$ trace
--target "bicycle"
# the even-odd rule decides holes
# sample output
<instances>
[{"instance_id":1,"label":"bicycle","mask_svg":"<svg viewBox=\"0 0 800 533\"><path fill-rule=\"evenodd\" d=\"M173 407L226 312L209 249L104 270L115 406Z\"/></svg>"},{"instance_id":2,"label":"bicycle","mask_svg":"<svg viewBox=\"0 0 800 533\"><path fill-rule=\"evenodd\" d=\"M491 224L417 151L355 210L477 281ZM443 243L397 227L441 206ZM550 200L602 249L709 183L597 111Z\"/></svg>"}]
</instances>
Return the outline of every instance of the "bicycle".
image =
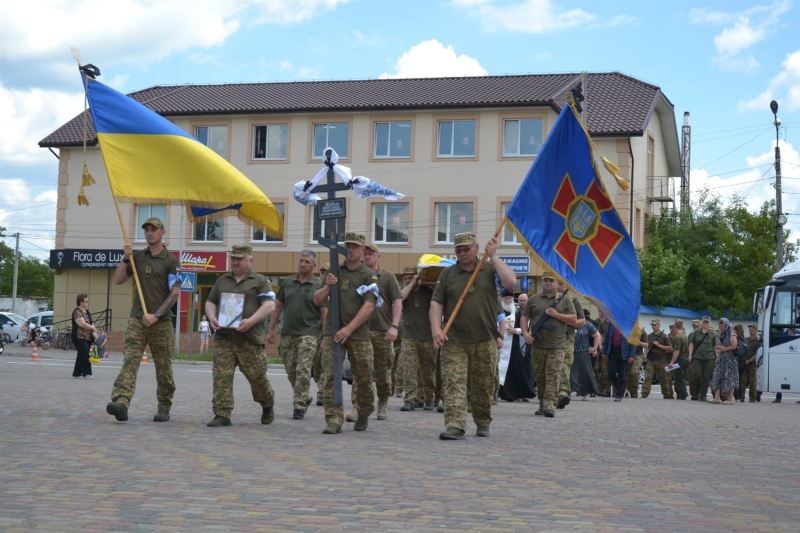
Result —
<instances>
[{"instance_id":1,"label":"bicycle","mask_svg":"<svg viewBox=\"0 0 800 533\"><path fill-rule=\"evenodd\" d=\"M38 346L45 350L48 350L53 342L53 334L49 331L44 331L39 337L38 342Z\"/></svg>"}]
</instances>

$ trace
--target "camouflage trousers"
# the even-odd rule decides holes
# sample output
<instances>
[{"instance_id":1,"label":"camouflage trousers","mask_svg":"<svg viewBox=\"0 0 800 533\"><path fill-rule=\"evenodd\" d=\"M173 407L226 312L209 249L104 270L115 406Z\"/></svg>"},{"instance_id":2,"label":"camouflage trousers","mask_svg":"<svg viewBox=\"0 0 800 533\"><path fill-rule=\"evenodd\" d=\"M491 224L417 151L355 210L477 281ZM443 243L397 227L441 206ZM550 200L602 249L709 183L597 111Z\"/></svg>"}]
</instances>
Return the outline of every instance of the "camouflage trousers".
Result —
<instances>
[{"instance_id":1,"label":"camouflage trousers","mask_svg":"<svg viewBox=\"0 0 800 533\"><path fill-rule=\"evenodd\" d=\"M441 360L441 349L435 351L436 369L435 386L434 401L438 402L443 399L443 382Z\"/></svg>"},{"instance_id":2,"label":"camouflage trousers","mask_svg":"<svg viewBox=\"0 0 800 533\"><path fill-rule=\"evenodd\" d=\"M574 358L574 340L566 340L563 355L559 378L559 390L558 395L569 397L571 394L570 373Z\"/></svg>"},{"instance_id":3,"label":"camouflage trousers","mask_svg":"<svg viewBox=\"0 0 800 533\"><path fill-rule=\"evenodd\" d=\"M293 408L305 411L308 400L312 399L310 392L310 378L313 361L317 347L317 335L281 335L281 354L288 379L293 388Z\"/></svg>"},{"instance_id":4,"label":"camouflage trousers","mask_svg":"<svg viewBox=\"0 0 800 533\"><path fill-rule=\"evenodd\" d=\"M369 416L374 410L374 400L375 396L372 384L372 374L373 358L372 345L370 341L347 340L342 346L342 352L346 350L354 378L355 400L355 406L360 416ZM324 335L323 340L323 351L322 355L323 375L322 388L326 423L334 423L340 426L344 425L344 413L343 406L334 406L333 357L333 341L331 335Z\"/></svg>"},{"instance_id":5,"label":"camouflage trousers","mask_svg":"<svg viewBox=\"0 0 800 533\"><path fill-rule=\"evenodd\" d=\"M476 426L488 428L492 420L491 412L497 367L497 342L493 339L472 343L446 342L441 351L441 365L444 382L444 392L445 426L465 431L467 419L467 394L468 388L471 396L472 416Z\"/></svg>"},{"instance_id":6,"label":"camouflage trousers","mask_svg":"<svg viewBox=\"0 0 800 533\"><path fill-rule=\"evenodd\" d=\"M627 383L627 390L632 398L638 398L640 368L642 364L643 358L643 354L637 354L634 359L634 361L631 365L629 372Z\"/></svg>"},{"instance_id":7,"label":"camouflage trousers","mask_svg":"<svg viewBox=\"0 0 800 533\"><path fill-rule=\"evenodd\" d=\"M317 385L317 398L322 399L322 391L321 384L323 380L322 371L322 335L317 335L316 348L312 364L312 369L314 378Z\"/></svg>"},{"instance_id":8,"label":"camouflage trousers","mask_svg":"<svg viewBox=\"0 0 800 533\"><path fill-rule=\"evenodd\" d=\"M750 389L749 396L749 401L752 403L756 401L757 393L756 386L757 388L757 379L756 375L757 367L755 363L751 363L744 368L740 382L740 398L744 401L744 395L749 384Z\"/></svg>"},{"instance_id":9,"label":"camouflage trousers","mask_svg":"<svg viewBox=\"0 0 800 533\"><path fill-rule=\"evenodd\" d=\"M693 372L694 367L693 363L689 363L687 357L686 377L687 383L688 381L689 393L691 398L697 398L696 387Z\"/></svg>"},{"instance_id":10,"label":"camouflage trousers","mask_svg":"<svg viewBox=\"0 0 800 533\"><path fill-rule=\"evenodd\" d=\"M595 375L601 395L610 395L611 384L608 375L608 371L607 358L603 357L599 357L595 366Z\"/></svg>"},{"instance_id":11,"label":"camouflage trousers","mask_svg":"<svg viewBox=\"0 0 800 533\"><path fill-rule=\"evenodd\" d=\"M271 408L274 404L274 392L267 376L268 364L264 345L248 343L235 344L226 340L215 340L213 348L213 392L212 407L215 415L230 418L234 405L233 388L234 374L237 366L250 384L254 402L258 403L264 408Z\"/></svg>"},{"instance_id":12,"label":"camouflage trousers","mask_svg":"<svg viewBox=\"0 0 800 533\"><path fill-rule=\"evenodd\" d=\"M403 380L406 400L411 401L417 400L426 403L433 403L435 394L436 366L436 352L431 341L419 341L412 339L402 338L401 354L405 367L405 374Z\"/></svg>"},{"instance_id":13,"label":"camouflage trousers","mask_svg":"<svg viewBox=\"0 0 800 533\"><path fill-rule=\"evenodd\" d=\"M137 375L145 347L150 346L150 354L155 366L157 385L156 395L159 409L170 409L175 388L171 362L171 356L174 344L174 335L171 320L160 320L149 327L145 327L140 318L131 317L128 321L123 347L124 362L112 389L111 396L112 402L117 402L129 407L135 392Z\"/></svg>"},{"instance_id":14,"label":"camouflage trousers","mask_svg":"<svg viewBox=\"0 0 800 533\"><path fill-rule=\"evenodd\" d=\"M533 372L536 383L540 409L544 411L554 411L560 387L559 383L563 356L563 348L553 349L536 348L535 343L531 350Z\"/></svg>"},{"instance_id":15,"label":"camouflage trousers","mask_svg":"<svg viewBox=\"0 0 800 533\"><path fill-rule=\"evenodd\" d=\"M702 400L706 399L715 365L715 359L700 359L694 358L692 362L695 385L696 398Z\"/></svg>"},{"instance_id":16,"label":"camouflage trousers","mask_svg":"<svg viewBox=\"0 0 800 533\"><path fill-rule=\"evenodd\" d=\"M686 370L688 366L688 355L680 355L676 361L679 366L679 368L671 372L672 376L671 376L673 383L673 389L677 398L680 399L685 399L687 396Z\"/></svg>"},{"instance_id":17,"label":"camouflage trousers","mask_svg":"<svg viewBox=\"0 0 800 533\"><path fill-rule=\"evenodd\" d=\"M395 357L392 372L392 392L403 393L405 385L406 364L405 359L402 353L402 342L401 347L399 350L395 344Z\"/></svg>"},{"instance_id":18,"label":"camouflage trousers","mask_svg":"<svg viewBox=\"0 0 800 533\"><path fill-rule=\"evenodd\" d=\"M667 362L666 358L656 358L658 359L648 361L645 370L644 382L642 385L642 398L647 398L651 391L652 380L654 373L657 373L659 378L659 384L661 388L662 394L665 399L674 399L671 380L665 369Z\"/></svg>"},{"instance_id":19,"label":"camouflage trousers","mask_svg":"<svg viewBox=\"0 0 800 533\"><path fill-rule=\"evenodd\" d=\"M391 394L391 374L394 363L394 350L393 343L386 340L387 331L371 330L370 335L373 353L373 364L375 371L375 384L377 391L378 402L386 402Z\"/></svg>"}]
</instances>

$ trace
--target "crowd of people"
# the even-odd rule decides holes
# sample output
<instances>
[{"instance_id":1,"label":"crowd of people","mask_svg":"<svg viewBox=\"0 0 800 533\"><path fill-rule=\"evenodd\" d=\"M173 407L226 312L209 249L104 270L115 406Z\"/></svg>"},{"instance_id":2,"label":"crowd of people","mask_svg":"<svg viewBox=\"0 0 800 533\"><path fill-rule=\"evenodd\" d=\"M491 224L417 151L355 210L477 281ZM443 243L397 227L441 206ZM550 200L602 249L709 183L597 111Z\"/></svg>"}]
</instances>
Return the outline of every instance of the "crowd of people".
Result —
<instances>
[{"instance_id":1,"label":"crowd of people","mask_svg":"<svg viewBox=\"0 0 800 533\"><path fill-rule=\"evenodd\" d=\"M441 440L464 440L470 412L478 437L489 437L493 406L499 401L538 401L537 417L552 418L575 397L587 402L591 397L648 398L654 374L658 375L663 398L728 404L743 400L749 384L751 402L756 401L755 354L760 344L752 323L749 338L723 318L714 332L710 317L694 321L688 337L679 319L664 332L658 319L633 343L601 314L596 321L551 271L542 273L542 292L514 300L515 273L497 254L497 241L492 237L479 260L479 246L474 233L464 233L454 236L456 263L443 269L434 284L425 283L417 266L403 267L401 288L394 273L380 266L380 249L359 234L346 232L343 243L349 253L333 274L325 263L316 277L317 253L307 249L300 253L296 273L283 279L276 295L266 277L252 271L252 247L235 244L230 253L232 271L219 277L206 302L202 333L214 332L212 427L230 426L233 407L233 376L237 366L249 382L254 400L262 406L261 424L274 421L274 393L267 374L265 343L277 343L293 392L293 419L302 420L314 399L310 390L312 376L317 380L317 404L324 407L327 434L340 434L346 422L352 422L354 431L366 431L374 411L378 420L388 419L388 399L395 393L404 400L400 411L435 410L445 413ZM179 264L162 244L163 224L155 217L143 223L148 248L134 252L128 244L114 279L120 285L132 276L132 261L149 275L140 279L144 305L136 295L125 335L123 366L114 384L107 412L120 421L127 420L142 350L149 343L156 369L158 409L153 421L167 422L175 388L170 359L173 335L169 313L179 291ZM345 417L343 402L336 402L333 353L340 346L352 370L351 412ZM240 302L226 328L218 320L220 302ZM335 312L331 308L333 286L338 287L338 327L334 327ZM638 369L644 364L646 370L640 391Z\"/></svg>"}]
</instances>

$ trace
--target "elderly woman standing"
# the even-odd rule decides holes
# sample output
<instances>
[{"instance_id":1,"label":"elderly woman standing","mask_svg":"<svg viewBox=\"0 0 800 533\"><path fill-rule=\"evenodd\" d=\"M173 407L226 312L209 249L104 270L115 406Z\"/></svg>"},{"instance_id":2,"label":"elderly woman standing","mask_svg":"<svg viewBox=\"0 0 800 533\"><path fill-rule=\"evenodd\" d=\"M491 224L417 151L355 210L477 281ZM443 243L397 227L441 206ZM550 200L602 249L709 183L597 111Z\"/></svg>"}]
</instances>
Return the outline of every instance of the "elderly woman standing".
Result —
<instances>
[{"instance_id":1,"label":"elderly woman standing","mask_svg":"<svg viewBox=\"0 0 800 533\"><path fill-rule=\"evenodd\" d=\"M716 356L717 360L716 366L711 383L711 388L715 397L709 403L733 405L734 391L738 386L739 382L738 363L736 355L738 341L727 318L721 318L719 322L719 330L717 336ZM720 396L722 390L728 390L727 400L722 403Z\"/></svg>"},{"instance_id":2,"label":"elderly woman standing","mask_svg":"<svg viewBox=\"0 0 800 533\"><path fill-rule=\"evenodd\" d=\"M77 355L73 375L74 378L92 378L92 372L91 363L89 362L90 352L90 346L94 338L97 334L97 329L91 322L91 318L88 312L88 298L86 294L78 294L76 301L77 306L73 312L72 319L72 339L77 351Z\"/></svg>"}]
</instances>

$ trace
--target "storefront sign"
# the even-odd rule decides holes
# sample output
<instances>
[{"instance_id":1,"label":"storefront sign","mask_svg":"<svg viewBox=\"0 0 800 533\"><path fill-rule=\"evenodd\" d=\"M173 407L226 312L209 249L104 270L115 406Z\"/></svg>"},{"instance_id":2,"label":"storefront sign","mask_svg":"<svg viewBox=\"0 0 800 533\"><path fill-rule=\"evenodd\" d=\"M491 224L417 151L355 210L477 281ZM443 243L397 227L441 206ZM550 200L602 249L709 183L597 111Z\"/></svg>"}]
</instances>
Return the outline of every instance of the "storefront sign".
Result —
<instances>
[{"instance_id":1,"label":"storefront sign","mask_svg":"<svg viewBox=\"0 0 800 533\"><path fill-rule=\"evenodd\" d=\"M122 250L116 250L76 249L66 249L62 250L51 250L49 266L52 269L115 269L124 256Z\"/></svg>"},{"instance_id":2,"label":"storefront sign","mask_svg":"<svg viewBox=\"0 0 800 533\"><path fill-rule=\"evenodd\" d=\"M181 258L181 268L183 272L223 272L227 271L227 252L205 252L183 251ZM178 252L173 251L172 254L178 258Z\"/></svg>"},{"instance_id":3,"label":"storefront sign","mask_svg":"<svg viewBox=\"0 0 800 533\"><path fill-rule=\"evenodd\" d=\"M525 274L529 273L530 267L530 256L498 256L504 262L517 274Z\"/></svg>"}]
</instances>

